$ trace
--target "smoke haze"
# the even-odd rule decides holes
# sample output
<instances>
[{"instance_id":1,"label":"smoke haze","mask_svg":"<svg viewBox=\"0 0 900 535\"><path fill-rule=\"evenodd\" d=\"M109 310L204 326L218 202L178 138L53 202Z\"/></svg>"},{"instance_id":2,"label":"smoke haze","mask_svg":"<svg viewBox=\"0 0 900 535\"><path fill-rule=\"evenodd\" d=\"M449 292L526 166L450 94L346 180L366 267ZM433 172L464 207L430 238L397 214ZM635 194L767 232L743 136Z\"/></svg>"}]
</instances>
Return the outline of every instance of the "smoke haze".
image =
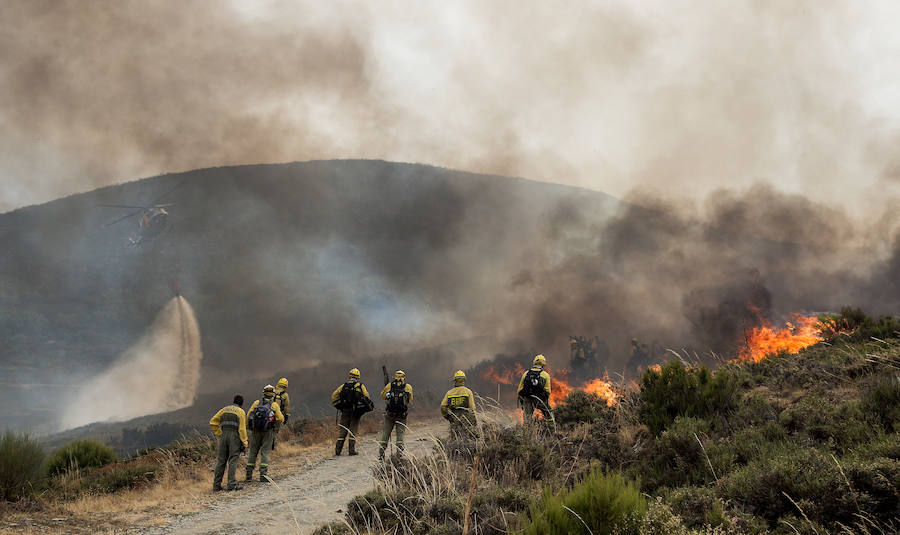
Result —
<instances>
[{"instance_id":1,"label":"smoke haze","mask_svg":"<svg viewBox=\"0 0 900 535\"><path fill-rule=\"evenodd\" d=\"M845 205L854 217L862 217L864 203L896 199L899 73L894 67L900 39L892 24L900 14L894 2L731 2L727 4L652 2L570 2L565 5L511 2L398 3L375 5L352 2L66 2L21 0L6 2L0 28L0 127L0 211L140 176L221 165L350 157L423 162L458 169L521 176L599 189L621 197L636 186L656 186L664 196L702 198L720 186L747 187L758 180L777 182L779 189Z\"/></svg>"}]
</instances>

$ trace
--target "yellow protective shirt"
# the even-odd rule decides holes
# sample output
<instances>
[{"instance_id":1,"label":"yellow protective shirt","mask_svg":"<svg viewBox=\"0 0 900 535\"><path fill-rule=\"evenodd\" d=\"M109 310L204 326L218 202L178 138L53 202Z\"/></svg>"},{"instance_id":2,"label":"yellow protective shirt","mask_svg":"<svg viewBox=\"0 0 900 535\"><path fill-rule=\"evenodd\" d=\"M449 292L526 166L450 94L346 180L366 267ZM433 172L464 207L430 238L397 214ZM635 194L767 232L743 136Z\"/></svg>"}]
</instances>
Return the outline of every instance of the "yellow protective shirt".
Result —
<instances>
[{"instance_id":1,"label":"yellow protective shirt","mask_svg":"<svg viewBox=\"0 0 900 535\"><path fill-rule=\"evenodd\" d=\"M333 393L331 397L332 406L336 406L340 397L340 393L346 383L342 383ZM364 384L357 382L355 387L364 397L369 397L368 392Z\"/></svg>"},{"instance_id":2,"label":"yellow protective shirt","mask_svg":"<svg viewBox=\"0 0 900 535\"><path fill-rule=\"evenodd\" d=\"M454 411L458 410L468 412L473 418L475 415L475 405L473 392L465 386L456 386L446 393L441 403L441 413L444 418L448 418L450 411Z\"/></svg>"},{"instance_id":3,"label":"yellow protective shirt","mask_svg":"<svg viewBox=\"0 0 900 535\"><path fill-rule=\"evenodd\" d=\"M284 388L280 387L276 387L275 391L276 399L280 407L285 420L289 419L291 415L290 403L290 399L289 395Z\"/></svg>"},{"instance_id":4,"label":"yellow protective shirt","mask_svg":"<svg viewBox=\"0 0 900 535\"><path fill-rule=\"evenodd\" d=\"M244 446L248 447L247 429L246 431L247 420L245 411L236 405L232 404L222 408L212 417L209 422L211 430L217 437L222 435L222 428L236 428L240 438Z\"/></svg>"},{"instance_id":5,"label":"yellow protective shirt","mask_svg":"<svg viewBox=\"0 0 900 535\"><path fill-rule=\"evenodd\" d=\"M536 371L540 370L540 375L544 380L544 389L546 392L548 399L551 393L551 382L549 374L545 371L543 371L543 367L539 366L533 366L529 371L534 370ZM524 385L524 381L528 373L527 370L522 376L519 383L517 391L517 395L521 395Z\"/></svg>"},{"instance_id":6,"label":"yellow protective shirt","mask_svg":"<svg viewBox=\"0 0 900 535\"><path fill-rule=\"evenodd\" d=\"M413 389L408 383L404 385L404 390L408 395L407 404L411 404L413 399ZM390 389L392 383L388 383L384 388L381 393L381 398L385 400L387 399L387 393Z\"/></svg>"}]
</instances>

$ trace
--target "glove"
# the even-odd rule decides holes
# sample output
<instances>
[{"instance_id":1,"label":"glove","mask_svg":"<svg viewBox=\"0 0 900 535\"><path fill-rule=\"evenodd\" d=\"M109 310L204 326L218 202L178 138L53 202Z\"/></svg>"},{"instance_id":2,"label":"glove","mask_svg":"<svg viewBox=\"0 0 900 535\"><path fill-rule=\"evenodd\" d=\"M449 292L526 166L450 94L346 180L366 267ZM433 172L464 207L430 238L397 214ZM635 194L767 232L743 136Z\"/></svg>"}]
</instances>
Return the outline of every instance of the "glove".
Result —
<instances>
[{"instance_id":1,"label":"glove","mask_svg":"<svg viewBox=\"0 0 900 535\"><path fill-rule=\"evenodd\" d=\"M246 451L246 447L242 444L241 444L239 449L239 453L244 453Z\"/></svg>"}]
</instances>

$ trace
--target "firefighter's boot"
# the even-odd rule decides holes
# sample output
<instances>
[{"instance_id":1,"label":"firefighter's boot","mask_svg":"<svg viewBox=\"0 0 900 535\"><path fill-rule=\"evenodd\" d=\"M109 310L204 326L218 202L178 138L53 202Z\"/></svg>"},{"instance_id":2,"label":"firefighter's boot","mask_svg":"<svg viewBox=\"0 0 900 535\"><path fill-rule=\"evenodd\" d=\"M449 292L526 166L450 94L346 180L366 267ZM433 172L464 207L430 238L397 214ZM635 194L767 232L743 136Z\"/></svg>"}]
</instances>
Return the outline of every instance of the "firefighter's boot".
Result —
<instances>
[{"instance_id":1,"label":"firefighter's boot","mask_svg":"<svg viewBox=\"0 0 900 535\"><path fill-rule=\"evenodd\" d=\"M338 439L336 441L334 454L335 456L339 456L341 455L344 443L344 439Z\"/></svg>"},{"instance_id":2,"label":"firefighter's boot","mask_svg":"<svg viewBox=\"0 0 900 535\"><path fill-rule=\"evenodd\" d=\"M384 444L381 444L380 446L379 457L380 460L383 460L385 455L386 447L388 447Z\"/></svg>"},{"instance_id":3,"label":"firefighter's boot","mask_svg":"<svg viewBox=\"0 0 900 535\"><path fill-rule=\"evenodd\" d=\"M348 448L349 448L348 454L351 456L359 455L358 454L356 450L356 444L355 440L351 439L349 442Z\"/></svg>"},{"instance_id":4,"label":"firefighter's boot","mask_svg":"<svg viewBox=\"0 0 900 535\"><path fill-rule=\"evenodd\" d=\"M246 468L245 481L249 482L252 481L252 477L254 469L254 465L247 465Z\"/></svg>"},{"instance_id":5,"label":"firefighter's boot","mask_svg":"<svg viewBox=\"0 0 900 535\"><path fill-rule=\"evenodd\" d=\"M267 467L260 467L259 474L261 483L270 483L270 481L267 476Z\"/></svg>"}]
</instances>

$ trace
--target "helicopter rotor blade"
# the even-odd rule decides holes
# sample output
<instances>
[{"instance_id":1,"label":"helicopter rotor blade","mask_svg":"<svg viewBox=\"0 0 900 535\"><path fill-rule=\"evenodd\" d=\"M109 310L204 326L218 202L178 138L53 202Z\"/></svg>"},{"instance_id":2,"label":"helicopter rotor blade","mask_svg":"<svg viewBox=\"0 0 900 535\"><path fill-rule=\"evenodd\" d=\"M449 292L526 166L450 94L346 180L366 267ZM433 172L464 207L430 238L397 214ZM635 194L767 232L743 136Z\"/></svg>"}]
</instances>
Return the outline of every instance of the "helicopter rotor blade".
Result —
<instances>
[{"instance_id":1,"label":"helicopter rotor blade","mask_svg":"<svg viewBox=\"0 0 900 535\"><path fill-rule=\"evenodd\" d=\"M181 180L173 187L164 193L153 200L151 203L155 205L164 198L182 186L185 182L185 180ZM166 204L162 206L167 206Z\"/></svg>"},{"instance_id":2,"label":"helicopter rotor blade","mask_svg":"<svg viewBox=\"0 0 900 535\"><path fill-rule=\"evenodd\" d=\"M115 220L104 225L104 227L108 227L112 225L139 214L143 212L143 208L139 210L131 213L125 216L119 218Z\"/></svg>"}]
</instances>

